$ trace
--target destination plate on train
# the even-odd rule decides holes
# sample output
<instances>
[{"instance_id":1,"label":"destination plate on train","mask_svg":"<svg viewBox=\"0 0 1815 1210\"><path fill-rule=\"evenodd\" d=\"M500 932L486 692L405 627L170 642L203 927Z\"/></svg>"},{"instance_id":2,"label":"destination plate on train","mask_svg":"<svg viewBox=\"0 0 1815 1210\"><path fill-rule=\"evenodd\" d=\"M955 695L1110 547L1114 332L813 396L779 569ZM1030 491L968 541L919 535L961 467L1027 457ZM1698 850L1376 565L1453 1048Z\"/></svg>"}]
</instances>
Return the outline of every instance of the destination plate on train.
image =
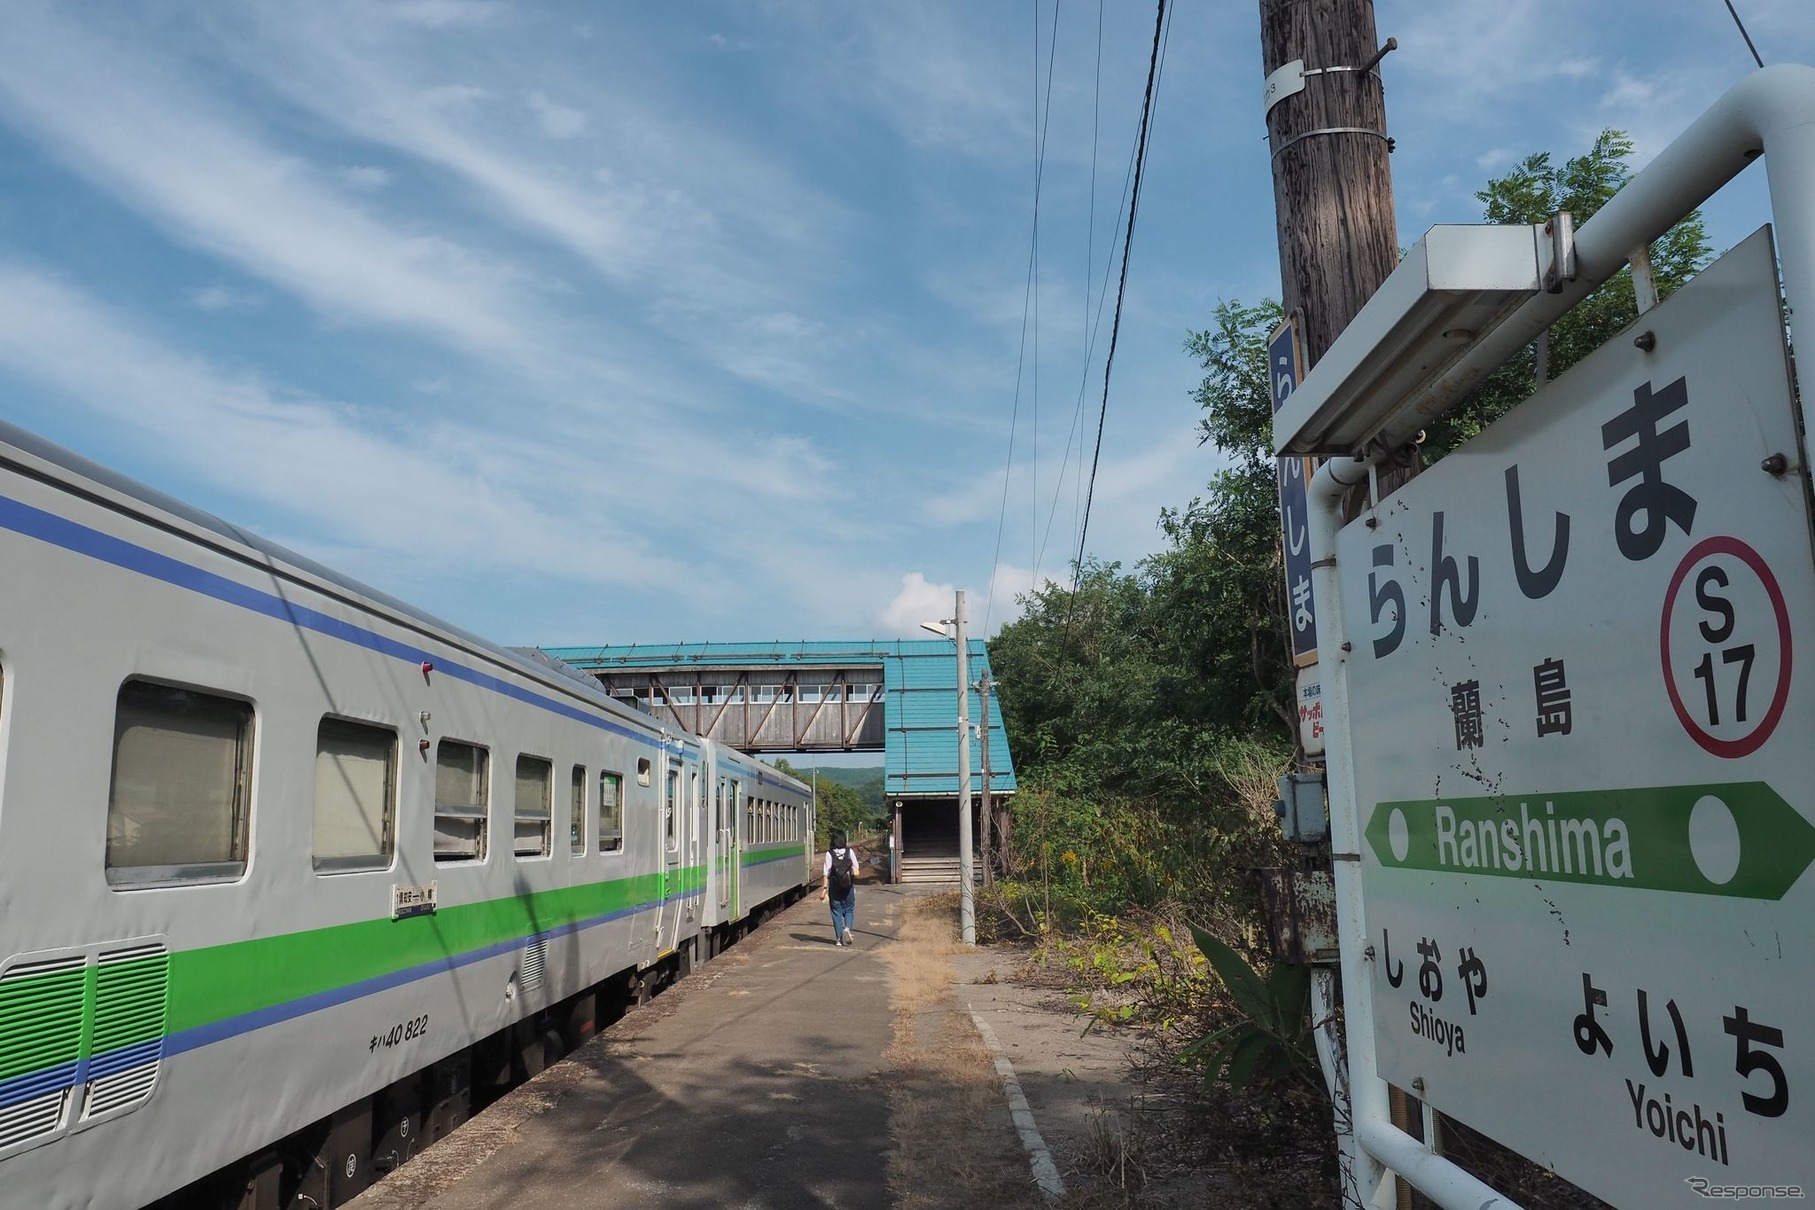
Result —
<instances>
[{"instance_id":1,"label":"destination plate on train","mask_svg":"<svg viewBox=\"0 0 1815 1210\"><path fill-rule=\"evenodd\" d=\"M432 881L428 884L413 886L393 885L393 920L435 913L437 909L438 882Z\"/></svg>"}]
</instances>

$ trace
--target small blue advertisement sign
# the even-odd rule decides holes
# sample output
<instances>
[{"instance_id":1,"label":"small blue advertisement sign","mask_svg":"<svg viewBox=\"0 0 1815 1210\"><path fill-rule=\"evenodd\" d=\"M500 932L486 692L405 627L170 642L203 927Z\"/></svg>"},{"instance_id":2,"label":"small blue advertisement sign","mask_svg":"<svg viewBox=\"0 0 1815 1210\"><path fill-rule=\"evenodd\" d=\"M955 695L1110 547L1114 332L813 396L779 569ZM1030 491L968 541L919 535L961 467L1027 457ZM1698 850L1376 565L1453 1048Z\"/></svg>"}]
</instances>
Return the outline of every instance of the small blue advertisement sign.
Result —
<instances>
[{"instance_id":1,"label":"small blue advertisement sign","mask_svg":"<svg viewBox=\"0 0 1815 1210\"><path fill-rule=\"evenodd\" d=\"M1317 662L1316 616L1312 588L1308 524L1307 480L1315 467L1309 458L1294 456L1278 458L1276 477L1279 492L1287 597L1287 613L1294 665L1301 667ZM1286 317L1268 339L1268 351L1273 410L1276 414L1304 376L1304 363L1295 315Z\"/></svg>"}]
</instances>

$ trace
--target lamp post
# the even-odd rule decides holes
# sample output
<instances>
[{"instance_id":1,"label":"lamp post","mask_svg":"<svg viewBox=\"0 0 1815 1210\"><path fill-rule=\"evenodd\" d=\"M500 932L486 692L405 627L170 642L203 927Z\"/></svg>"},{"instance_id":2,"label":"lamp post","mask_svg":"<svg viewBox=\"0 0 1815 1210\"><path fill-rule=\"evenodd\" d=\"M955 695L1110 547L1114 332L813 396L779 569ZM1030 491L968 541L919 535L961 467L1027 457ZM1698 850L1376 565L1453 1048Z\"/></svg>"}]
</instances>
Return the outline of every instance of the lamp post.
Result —
<instances>
[{"instance_id":1,"label":"lamp post","mask_svg":"<svg viewBox=\"0 0 1815 1210\"><path fill-rule=\"evenodd\" d=\"M954 634L947 635L942 625L923 623L923 627L954 639L957 649L957 690L958 768L960 908L961 942L966 945L976 944L973 875L973 811L971 798L968 658L964 590L956 590L953 624Z\"/></svg>"}]
</instances>

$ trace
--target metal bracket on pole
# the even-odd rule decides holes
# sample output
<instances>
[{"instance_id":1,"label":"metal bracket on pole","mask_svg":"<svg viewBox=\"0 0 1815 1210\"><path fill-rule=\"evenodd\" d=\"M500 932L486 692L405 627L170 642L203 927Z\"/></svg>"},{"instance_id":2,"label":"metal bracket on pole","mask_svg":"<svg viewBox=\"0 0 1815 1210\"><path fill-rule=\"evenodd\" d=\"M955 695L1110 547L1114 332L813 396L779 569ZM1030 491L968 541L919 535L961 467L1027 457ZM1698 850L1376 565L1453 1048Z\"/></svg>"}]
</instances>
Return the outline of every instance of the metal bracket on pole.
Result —
<instances>
[{"instance_id":1,"label":"metal bracket on pole","mask_svg":"<svg viewBox=\"0 0 1815 1210\"><path fill-rule=\"evenodd\" d=\"M1566 283L1574 281L1577 275L1577 262L1575 246L1575 226L1572 212L1560 210L1548 220L1543 233L1549 238L1550 250L1549 263L1543 275L1543 290L1551 294L1560 293Z\"/></svg>"},{"instance_id":2,"label":"metal bracket on pole","mask_svg":"<svg viewBox=\"0 0 1815 1210\"><path fill-rule=\"evenodd\" d=\"M1263 87L1263 114L1270 113L1271 109L1286 98L1304 90L1308 77L1345 73L1371 74L1383 58L1398 47L1397 38L1389 37L1376 53L1364 64L1357 66L1338 65L1321 68L1305 68L1303 59L1295 59L1283 64L1268 76Z\"/></svg>"},{"instance_id":3,"label":"metal bracket on pole","mask_svg":"<svg viewBox=\"0 0 1815 1210\"><path fill-rule=\"evenodd\" d=\"M1637 313L1641 315L1657 306L1660 300L1648 245L1640 245L1629 254L1628 259L1631 268Z\"/></svg>"},{"instance_id":4,"label":"metal bracket on pole","mask_svg":"<svg viewBox=\"0 0 1815 1210\"><path fill-rule=\"evenodd\" d=\"M1318 136L1337 134L1352 134L1374 136L1387 142L1389 153L1394 149L1395 140L1383 132L1361 127L1326 127L1303 132L1286 141L1272 152L1272 158L1276 158L1289 148L1307 139Z\"/></svg>"}]
</instances>

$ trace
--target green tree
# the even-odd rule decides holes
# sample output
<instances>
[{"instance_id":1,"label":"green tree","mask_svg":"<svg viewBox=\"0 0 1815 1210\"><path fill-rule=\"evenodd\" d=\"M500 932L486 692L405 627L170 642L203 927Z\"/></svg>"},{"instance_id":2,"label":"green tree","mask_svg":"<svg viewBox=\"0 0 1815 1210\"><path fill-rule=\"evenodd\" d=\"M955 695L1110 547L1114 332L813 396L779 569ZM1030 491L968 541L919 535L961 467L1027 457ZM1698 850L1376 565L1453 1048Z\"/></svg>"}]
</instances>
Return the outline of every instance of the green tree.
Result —
<instances>
[{"instance_id":1,"label":"green tree","mask_svg":"<svg viewBox=\"0 0 1815 1210\"><path fill-rule=\"evenodd\" d=\"M1238 299L1218 304L1213 314L1213 328L1187 334L1186 351L1203 365L1205 376L1192 395L1205 414L1199 422L1200 442L1215 444L1232 462L1238 472L1271 476L1272 398L1266 339L1283 316L1280 302L1265 298L1258 306L1244 306Z\"/></svg>"},{"instance_id":2,"label":"green tree","mask_svg":"<svg viewBox=\"0 0 1815 1210\"><path fill-rule=\"evenodd\" d=\"M853 840L873 831L877 824L876 816L860 791L846 784L816 776L814 770L797 768L784 758L779 758L774 762L777 769L814 787L817 805L815 842L817 847L824 847L832 831L843 831Z\"/></svg>"},{"instance_id":3,"label":"green tree","mask_svg":"<svg viewBox=\"0 0 1815 1210\"><path fill-rule=\"evenodd\" d=\"M1227 727L1239 718L1256 726L1271 712L1290 728L1289 665L1279 563L1276 489L1271 450L1272 409L1266 341L1283 313L1274 299L1250 306L1235 300L1217 305L1211 328L1187 333L1186 350L1206 371L1193 395L1202 410L1200 440L1215 445L1232 464L1212 481L1209 498L1161 515L1170 548L1144 566L1154 597L1148 608L1165 613L1165 627L1187 645L1186 665L1215 685L1187 700L1218 703L1214 718ZM1606 130L1586 153L1555 165L1549 153L1532 154L1478 193L1488 223L1541 223L1560 210L1570 211L1579 225L1589 220L1629 178L1633 144L1622 132ZM1427 461L1440 458L1536 391L1536 347L1528 347L1488 377L1457 409L1429 426L1422 452ZM1628 268L1595 290L1550 330L1549 374L1559 374L1637 319L1631 272ZM1708 262L1710 247L1698 212L1674 227L1650 249L1658 293L1665 298ZM1187 619L1197 609L1219 619L1215 628L1192 626ZM1239 636L1247 637L1247 660L1238 658Z\"/></svg>"},{"instance_id":4,"label":"green tree","mask_svg":"<svg viewBox=\"0 0 1815 1210\"><path fill-rule=\"evenodd\" d=\"M1530 155L1503 177L1493 179L1475 196L1484 203L1484 219L1491 223L1542 223L1558 211L1570 211L1578 227L1589 220L1630 178L1633 143L1622 131L1604 130L1588 151L1557 166L1548 152ZM1425 460L1437 459L1475 435L1536 390L1536 351L1532 345L1490 375L1461 405L1426 429ZM1638 316L1631 271L1628 267L1590 294L1551 329L1547 372L1555 377L1635 321ZM1709 262L1711 249L1699 210L1676 225L1649 249L1658 296L1666 298Z\"/></svg>"}]
</instances>

